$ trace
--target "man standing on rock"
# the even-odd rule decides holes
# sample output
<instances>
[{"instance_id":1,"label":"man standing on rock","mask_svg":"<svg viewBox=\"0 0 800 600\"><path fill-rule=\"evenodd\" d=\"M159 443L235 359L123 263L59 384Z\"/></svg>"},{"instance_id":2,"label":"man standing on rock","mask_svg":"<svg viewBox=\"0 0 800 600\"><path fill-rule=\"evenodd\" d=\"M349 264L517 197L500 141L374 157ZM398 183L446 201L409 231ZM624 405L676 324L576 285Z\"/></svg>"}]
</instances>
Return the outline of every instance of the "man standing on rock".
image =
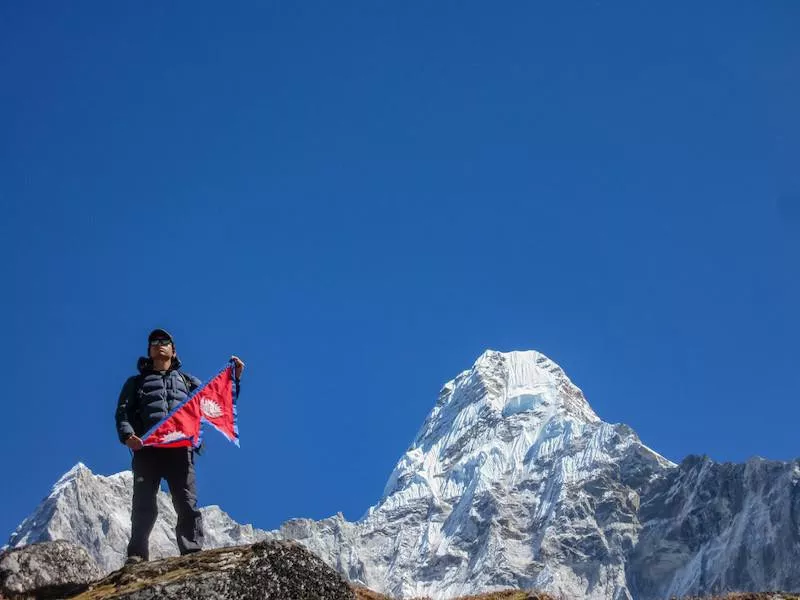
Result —
<instances>
[{"instance_id":1,"label":"man standing on rock","mask_svg":"<svg viewBox=\"0 0 800 600\"><path fill-rule=\"evenodd\" d=\"M202 519L197 504L193 449L185 447L170 448L144 447L141 437L185 400L192 391L202 384L198 379L180 371L181 363L177 355L173 337L163 329L154 329L148 337L148 356L140 358L137 365L140 374L128 378L121 391L116 410L116 425L120 441L133 451L132 467L134 482L131 521L132 529L127 551L127 565L149 560L149 537L157 517L157 495L162 477L166 479L177 515L176 538L181 555L201 551L203 538ZM235 366L235 378L238 383L245 365L237 356L231 356Z\"/></svg>"}]
</instances>

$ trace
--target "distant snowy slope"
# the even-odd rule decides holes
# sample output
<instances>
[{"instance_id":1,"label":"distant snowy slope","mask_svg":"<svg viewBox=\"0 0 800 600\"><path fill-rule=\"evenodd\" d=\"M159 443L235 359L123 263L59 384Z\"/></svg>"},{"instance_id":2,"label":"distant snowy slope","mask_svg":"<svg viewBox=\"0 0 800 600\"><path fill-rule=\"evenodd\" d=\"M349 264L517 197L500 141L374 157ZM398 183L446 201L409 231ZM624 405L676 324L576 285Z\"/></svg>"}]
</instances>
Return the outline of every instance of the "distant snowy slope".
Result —
<instances>
[{"instance_id":1,"label":"distant snowy slope","mask_svg":"<svg viewBox=\"0 0 800 600\"><path fill-rule=\"evenodd\" d=\"M132 495L132 473L128 471L105 477L93 474L85 465L79 463L60 478L47 497L19 526L9 539L8 546L18 546L41 541L64 539L80 544L86 548L102 568L109 571L119 568L126 558L126 549L130 533L130 511ZM269 533L236 522L216 506L201 508L206 532L205 546L209 548L253 542L270 537ZM151 558L178 555L174 532L176 517L169 495L159 491L158 496L159 516L150 538Z\"/></svg>"}]
</instances>

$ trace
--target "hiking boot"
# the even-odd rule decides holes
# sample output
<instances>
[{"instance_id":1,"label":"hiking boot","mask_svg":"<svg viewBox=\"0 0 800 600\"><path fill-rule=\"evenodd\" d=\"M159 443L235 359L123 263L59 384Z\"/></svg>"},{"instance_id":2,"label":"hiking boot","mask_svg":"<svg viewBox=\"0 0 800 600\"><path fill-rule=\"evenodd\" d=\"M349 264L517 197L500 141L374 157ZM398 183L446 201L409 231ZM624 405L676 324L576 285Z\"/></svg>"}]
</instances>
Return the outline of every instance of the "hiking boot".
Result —
<instances>
[{"instance_id":1,"label":"hiking boot","mask_svg":"<svg viewBox=\"0 0 800 600\"><path fill-rule=\"evenodd\" d=\"M124 564L126 566L138 564L143 562L146 560L142 557L134 555L127 557L127 558Z\"/></svg>"}]
</instances>

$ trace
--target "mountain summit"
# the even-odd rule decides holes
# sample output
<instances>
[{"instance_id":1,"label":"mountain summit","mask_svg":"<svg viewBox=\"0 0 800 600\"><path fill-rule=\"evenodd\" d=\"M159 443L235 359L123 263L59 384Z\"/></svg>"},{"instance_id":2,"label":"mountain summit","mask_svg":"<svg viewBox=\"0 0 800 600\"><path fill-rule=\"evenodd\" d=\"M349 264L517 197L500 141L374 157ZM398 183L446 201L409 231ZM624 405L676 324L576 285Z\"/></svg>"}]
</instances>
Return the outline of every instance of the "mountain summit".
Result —
<instances>
[{"instance_id":1,"label":"mountain summit","mask_svg":"<svg viewBox=\"0 0 800 600\"><path fill-rule=\"evenodd\" d=\"M470 369L442 387L437 404L426 420L411 447L401 459L391 475L384 491L384 502L401 505L413 498L430 495L440 501L446 498L461 497L470 485L486 486L507 478L518 480L526 477L539 459L560 450L569 438L601 422L580 391L567 377L559 366L543 355L535 351L503 353L487 350Z\"/></svg>"},{"instance_id":2,"label":"mountain summit","mask_svg":"<svg viewBox=\"0 0 800 600\"><path fill-rule=\"evenodd\" d=\"M432 411L390 475L381 498L358 522L347 522L341 514L319 521L295 518L272 533L237 524L217 507L203 509L209 547L271 539L296 539L353 582L396 597L430 596L436 600L505 588L535 588L572 598L645 600L737 590L800 589L800 496L800 460L787 463L754 459L743 465L715 463L706 457L689 457L677 466L643 444L628 425L603 423L561 368L540 352L484 352L471 368L444 385ZM81 543L107 569L118 567L127 540L131 487L130 472L99 478L79 464L55 485L51 494L11 537L10 545L60 538ZM158 499L161 515L151 542L155 556L177 553L170 536L175 516L165 494Z\"/></svg>"},{"instance_id":3,"label":"mountain summit","mask_svg":"<svg viewBox=\"0 0 800 600\"><path fill-rule=\"evenodd\" d=\"M444 385L435 406L412 443L391 474L380 502L357 523L297 521L288 523L280 532L303 541L312 549L338 564L352 578L371 588L406 597L430 595L438 599L504 587L547 589L577 597L611 598L626 594L625 553L635 545L639 524L635 516L640 503L637 490L676 466L642 444L629 426L604 424L559 365L536 351L502 353L490 350L481 355L471 369Z\"/></svg>"}]
</instances>

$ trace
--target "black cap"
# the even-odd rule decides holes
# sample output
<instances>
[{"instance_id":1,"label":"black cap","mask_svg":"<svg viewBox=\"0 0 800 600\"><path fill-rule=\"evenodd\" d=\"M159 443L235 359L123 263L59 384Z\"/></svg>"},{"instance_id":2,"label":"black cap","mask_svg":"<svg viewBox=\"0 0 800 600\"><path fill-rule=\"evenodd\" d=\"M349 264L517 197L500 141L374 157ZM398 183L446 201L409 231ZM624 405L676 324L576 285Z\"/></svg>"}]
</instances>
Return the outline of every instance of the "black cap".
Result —
<instances>
[{"instance_id":1,"label":"black cap","mask_svg":"<svg viewBox=\"0 0 800 600\"><path fill-rule=\"evenodd\" d=\"M161 339L165 338L171 340L169 341L174 341L172 337L166 330L160 329L155 329L148 335L148 343L156 339Z\"/></svg>"}]
</instances>

